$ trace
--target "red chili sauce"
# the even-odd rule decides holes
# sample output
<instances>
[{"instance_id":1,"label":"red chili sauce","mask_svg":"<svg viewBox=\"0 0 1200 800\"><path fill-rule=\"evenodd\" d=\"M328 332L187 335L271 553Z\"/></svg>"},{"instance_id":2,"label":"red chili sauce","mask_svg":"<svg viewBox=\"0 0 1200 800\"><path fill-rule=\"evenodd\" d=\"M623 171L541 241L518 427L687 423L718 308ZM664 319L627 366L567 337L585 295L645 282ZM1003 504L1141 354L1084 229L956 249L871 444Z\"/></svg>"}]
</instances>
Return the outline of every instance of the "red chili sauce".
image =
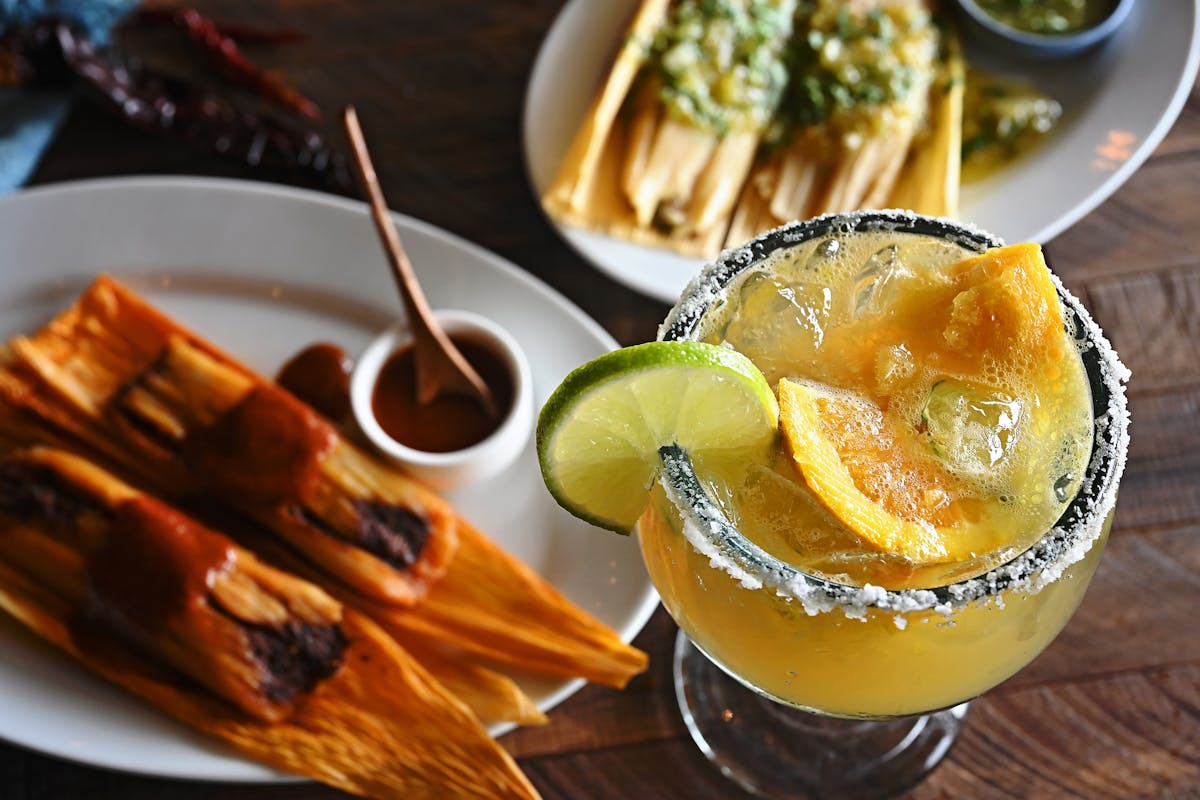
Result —
<instances>
[{"instance_id":1,"label":"red chili sauce","mask_svg":"<svg viewBox=\"0 0 1200 800\"><path fill-rule=\"evenodd\" d=\"M291 394L272 384L263 383L254 387L231 409L220 416L214 424L194 431L183 443L183 455L196 476L205 482L207 489L227 497L237 498L237 503L271 507L281 502L294 502L296 497L304 497L319 474L321 464L338 445L339 438L333 425Z\"/></svg>"},{"instance_id":2,"label":"red chili sauce","mask_svg":"<svg viewBox=\"0 0 1200 800\"><path fill-rule=\"evenodd\" d=\"M152 498L141 496L123 501L117 508L112 530L98 549L87 560L91 601L102 616L135 639L155 635L174 619L185 618L206 600L208 590L217 573L230 568L237 557L232 542L224 536L202 527L191 519Z\"/></svg>"},{"instance_id":3,"label":"red chili sauce","mask_svg":"<svg viewBox=\"0 0 1200 800\"><path fill-rule=\"evenodd\" d=\"M440 395L426 405L417 401L415 361L412 346L393 352L381 370L372 394L372 410L381 428L395 440L414 449L429 452L446 452L464 449L481 441L495 431L510 409L513 401L513 378L506 364L490 345L469 333L451 334L451 339L493 393L497 416L492 419L475 399L451 394Z\"/></svg>"},{"instance_id":4,"label":"red chili sauce","mask_svg":"<svg viewBox=\"0 0 1200 800\"><path fill-rule=\"evenodd\" d=\"M342 348L328 343L319 343L307 347L288 361L282 368L277 377L278 384L309 405L328 420L338 423L348 420L352 413L351 408L349 386L353 362Z\"/></svg>"}]
</instances>

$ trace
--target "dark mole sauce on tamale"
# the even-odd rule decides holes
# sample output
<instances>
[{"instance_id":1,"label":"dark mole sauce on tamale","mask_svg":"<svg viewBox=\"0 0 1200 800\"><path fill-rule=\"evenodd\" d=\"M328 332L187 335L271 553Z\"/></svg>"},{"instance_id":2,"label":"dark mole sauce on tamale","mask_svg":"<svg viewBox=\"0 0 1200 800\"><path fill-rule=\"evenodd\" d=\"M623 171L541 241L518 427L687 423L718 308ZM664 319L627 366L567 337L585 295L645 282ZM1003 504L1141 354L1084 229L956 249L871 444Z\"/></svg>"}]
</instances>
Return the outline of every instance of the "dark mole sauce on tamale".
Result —
<instances>
[{"instance_id":1,"label":"dark mole sauce on tamale","mask_svg":"<svg viewBox=\"0 0 1200 800\"><path fill-rule=\"evenodd\" d=\"M141 672L159 669L155 664L134 664L111 645L105 646L102 632L90 623L98 621L136 645L146 646L167 628L214 647L228 646L228 638L217 631L213 621L221 614L237 622L245 637L244 645L230 654L258 667L256 691L269 702L288 704L300 693L308 691L338 670L347 641L339 624L304 624L291 621L277 625L257 624L239 619L228 609L223 609L209 590L224 571L236 569L237 551L231 540L150 497L138 497L122 502L114 512L111 535L87 559L88 601L83 613L73 621L72 637L81 650L96 653ZM260 707L250 706L219 687L216 692L258 717L264 713ZM162 680L170 680L174 670L164 669Z\"/></svg>"},{"instance_id":2,"label":"dark mole sauce on tamale","mask_svg":"<svg viewBox=\"0 0 1200 800\"><path fill-rule=\"evenodd\" d=\"M143 496L122 501L110 514L111 531L100 546L88 555L83 566L87 593L81 606L67 621L74 646L116 671L154 676L154 680L179 685L191 684L191 679L160 662L156 656L149 659L136 655L144 647L154 652L153 642L168 629L181 628L193 636L205 634L210 586L222 572L235 568L236 554L233 543L224 536L200 528L194 521L153 498Z\"/></svg>"},{"instance_id":3,"label":"dark mole sauce on tamale","mask_svg":"<svg viewBox=\"0 0 1200 800\"><path fill-rule=\"evenodd\" d=\"M313 480L322 461L335 446L338 438L332 425L299 400L277 386L265 384L254 388L232 409L220 417L212 426L196 432L183 446L193 470L211 484L226 492L237 492L257 503L269 503L296 497Z\"/></svg>"},{"instance_id":4,"label":"dark mole sauce on tamale","mask_svg":"<svg viewBox=\"0 0 1200 800\"><path fill-rule=\"evenodd\" d=\"M205 601L212 581L219 572L231 568L236 557L233 543L225 536L200 528L194 521L153 498L142 496L125 499L108 508L78 490L53 469L41 464L10 461L0 464L0 513L17 520L39 521L55 534L65 538L72 550L82 553L80 584L86 595L78 598L80 617L73 621L86 630L92 621L100 621L138 639L155 634ZM98 526L108 531L89 547L86 532ZM9 526L0 524L0 535Z\"/></svg>"},{"instance_id":5,"label":"dark mole sauce on tamale","mask_svg":"<svg viewBox=\"0 0 1200 800\"><path fill-rule=\"evenodd\" d=\"M446 452L464 449L481 441L494 432L511 407L513 399L513 380L509 370L492 348L478 338L465 334L451 334L452 340L492 392L498 414L493 419L474 399L454 394L442 394L424 405L417 400L414 351L410 345L393 353L381 369L372 393L372 411L381 428L394 440L414 449L429 452Z\"/></svg>"},{"instance_id":6,"label":"dark mole sauce on tamale","mask_svg":"<svg viewBox=\"0 0 1200 800\"><path fill-rule=\"evenodd\" d=\"M137 638L161 630L171 620L186 616L190 609L206 602L210 586L219 572L231 568L237 555L232 542L220 534L200 529L189 518L150 498L138 497L123 501L117 508L113 525L114 531L88 559L89 603L95 616Z\"/></svg>"}]
</instances>

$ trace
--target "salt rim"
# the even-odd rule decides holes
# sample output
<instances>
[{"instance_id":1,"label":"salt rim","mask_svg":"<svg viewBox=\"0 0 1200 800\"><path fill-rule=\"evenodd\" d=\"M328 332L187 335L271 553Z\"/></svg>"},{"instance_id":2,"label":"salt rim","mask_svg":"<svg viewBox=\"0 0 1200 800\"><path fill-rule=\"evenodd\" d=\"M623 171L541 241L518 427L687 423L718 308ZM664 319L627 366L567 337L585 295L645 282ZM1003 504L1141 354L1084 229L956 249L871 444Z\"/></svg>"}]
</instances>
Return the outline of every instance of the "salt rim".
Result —
<instances>
[{"instance_id":1,"label":"salt rim","mask_svg":"<svg viewBox=\"0 0 1200 800\"><path fill-rule=\"evenodd\" d=\"M869 608L895 613L898 628L903 614L931 610L946 616L968 605L1012 590L1033 594L1059 579L1065 570L1083 558L1100 537L1114 504L1127 456L1129 415L1123 386L1131 375L1080 301L1051 272L1051 278L1061 298L1091 386L1094 423L1093 450L1080 489L1057 523L1027 550L982 575L943 586L925 589L887 590L875 585L851 586L812 576L778 559L742 535L709 496L696 475L686 452L673 444L659 450L663 468L659 481L683 518L683 533L693 548L746 589L757 590L767 586L783 597L798 601L809 616L840 609L850 618L864 619ZM976 252L1004 244L999 238L976 227L945 218L925 217L907 211L889 210L824 215L804 222L786 224L763 234L740 248L723 253L690 282L658 331L660 340L680 340L694 337L695 328L706 309L725 297L728 284L736 277L777 250L828 234L878 230L939 236Z\"/></svg>"}]
</instances>

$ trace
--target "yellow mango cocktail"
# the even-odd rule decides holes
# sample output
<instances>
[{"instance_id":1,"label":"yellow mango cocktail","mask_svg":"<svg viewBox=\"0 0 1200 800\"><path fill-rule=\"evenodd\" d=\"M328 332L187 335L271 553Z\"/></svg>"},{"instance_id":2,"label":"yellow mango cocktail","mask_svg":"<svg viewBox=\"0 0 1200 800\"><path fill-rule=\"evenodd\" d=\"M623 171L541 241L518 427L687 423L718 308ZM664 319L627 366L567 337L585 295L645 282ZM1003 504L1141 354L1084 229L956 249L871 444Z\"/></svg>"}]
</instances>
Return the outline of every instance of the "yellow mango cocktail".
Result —
<instances>
[{"instance_id":1,"label":"yellow mango cocktail","mask_svg":"<svg viewBox=\"0 0 1200 800\"><path fill-rule=\"evenodd\" d=\"M967 227L910 215L877 212L821 218L779 229L724 257L693 282L664 324L659 338L717 343L748 355L778 392L782 429L774 447L752 458L662 448L663 473L637 526L645 561L666 608L695 644L728 673L757 691L786 704L832 716L886 718L948 708L985 692L1029 663L1068 622L1097 566L1111 519L1127 438L1123 388L1126 372L1083 307L1052 278L1034 244L998 249L999 241Z\"/></svg>"}]
</instances>

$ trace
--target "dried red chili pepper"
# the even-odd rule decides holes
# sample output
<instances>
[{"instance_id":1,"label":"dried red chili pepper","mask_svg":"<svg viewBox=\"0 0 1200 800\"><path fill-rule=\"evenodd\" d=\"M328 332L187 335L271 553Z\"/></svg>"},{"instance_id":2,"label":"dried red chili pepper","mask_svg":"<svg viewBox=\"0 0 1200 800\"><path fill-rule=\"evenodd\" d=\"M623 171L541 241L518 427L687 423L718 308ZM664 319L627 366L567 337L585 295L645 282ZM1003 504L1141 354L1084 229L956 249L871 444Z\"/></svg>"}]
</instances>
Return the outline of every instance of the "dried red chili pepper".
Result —
<instances>
[{"instance_id":1,"label":"dried red chili pepper","mask_svg":"<svg viewBox=\"0 0 1200 800\"><path fill-rule=\"evenodd\" d=\"M234 37L223 31L221 27L194 9L185 7L175 9L153 8L142 10L142 17L157 21L166 20L182 28L201 51L229 80L242 85L279 104L311 119L320 118L319 107L277 75L262 70L241 52Z\"/></svg>"},{"instance_id":2,"label":"dried red chili pepper","mask_svg":"<svg viewBox=\"0 0 1200 800\"><path fill-rule=\"evenodd\" d=\"M288 43L301 40L306 37L301 31L291 28L271 29L252 26L214 22L212 23L222 35L233 39L241 45L273 44ZM143 21L154 22L175 23L178 8L171 7L150 6L139 8L139 16Z\"/></svg>"},{"instance_id":3,"label":"dried red chili pepper","mask_svg":"<svg viewBox=\"0 0 1200 800\"><path fill-rule=\"evenodd\" d=\"M44 86L81 85L87 95L133 126L149 131L176 136L194 145L235 157L252 166L285 171L308 183L316 183L343 194L353 194L353 182L344 156L317 132L282 117L248 111L198 85L133 64L123 62L106 49L97 48L87 36L62 19L46 18L26 27L10 31L0 41L0 47L9 57L25 85Z\"/></svg>"}]
</instances>

